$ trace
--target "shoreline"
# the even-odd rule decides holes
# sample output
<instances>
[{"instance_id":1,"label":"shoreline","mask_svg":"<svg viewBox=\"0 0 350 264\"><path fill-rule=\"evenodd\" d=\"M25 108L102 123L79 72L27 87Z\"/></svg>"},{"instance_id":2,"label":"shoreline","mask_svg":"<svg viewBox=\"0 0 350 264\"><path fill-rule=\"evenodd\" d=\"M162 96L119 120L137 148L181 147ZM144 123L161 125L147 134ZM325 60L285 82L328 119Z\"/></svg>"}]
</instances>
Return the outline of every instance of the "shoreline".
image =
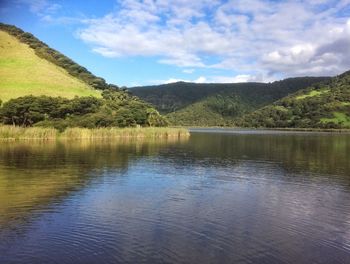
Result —
<instances>
[{"instance_id":1,"label":"shoreline","mask_svg":"<svg viewBox=\"0 0 350 264\"><path fill-rule=\"evenodd\" d=\"M84 128L68 128L62 132L54 128L32 127L24 127L1 125L0 128L0 140L5 141L30 140L62 140L60 139L69 140L93 140L114 139L118 140L123 139L155 139L178 138L189 137L190 134L188 129L184 128L164 127L146 127L138 128L134 127L130 128L96 128L92 129Z\"/></svg>"},{"instance_id":2,"label":"shoreline","mask_svg":"<svg viewBox=\"0 0 350 264\"><path fill-rule=\"evenodd\" d=\"M272 131L279 132L307 132L328 133L343 133L345 134L350 133L350 129L333 129L313 128L261 128L241 127L191 127L187 127L188 126L184 127L186 128L191 132L197 132L192 130L212 130L216 129L224 131L226 130L229 131L238 131L236 132L243 131L254 131L258 132L269 131L274 132Z\"/></svg>"}]
</instances>

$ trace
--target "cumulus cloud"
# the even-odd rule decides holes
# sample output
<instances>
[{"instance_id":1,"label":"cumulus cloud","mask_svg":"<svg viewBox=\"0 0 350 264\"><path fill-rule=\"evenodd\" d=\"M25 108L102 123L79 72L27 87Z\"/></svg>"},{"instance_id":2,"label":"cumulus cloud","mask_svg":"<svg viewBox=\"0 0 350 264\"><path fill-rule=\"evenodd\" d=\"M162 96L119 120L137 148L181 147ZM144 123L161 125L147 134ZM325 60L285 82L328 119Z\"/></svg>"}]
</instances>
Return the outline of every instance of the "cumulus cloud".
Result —
<instances>
[{"instance_id":1,"label":"cumulus cloud","mask_svg":"<svg viewBox=\"0 0 350 264\"><path fill-rule=\"evenodd\" d=\"M194 1L180 0L125 0L117 2L116 8L111 12L101 17L79 19L81 25L77 37L89 44L93 51L107 57L115 58L126 57L152 57L157 63L174 65L186 69L195 69L199 68L229 70L244 79L269 81L279 77L306 75L334 75L350 68L350 0L300 0L296 1L242 0L198 0ZM54 6L46 0L17 0L30 3L32 12L45 12L44 20L53 22L54 18L50 13L61 6ZM73 18L56 18L63 23L78 22Z\"/></svg>"},{"instance_id":2,"label":"cumulus cloud","mask_svg":"<svg viewBox=\"0 0 350 264\"><path fill-rule=\"evenodd\" d=\"M214 1L203 0L193 1L177 0L173 1L161 0L156 1L148 0L129 0L121 2L121 7L118 11L96 19L86 20L87 26L79 32L79 37L92 46L94 51L108 57L135 56L154 56L158 62L183 67L199 67L229 69L242 74L240 78L257 78L262 75L266 76L281 75L293 76L298 75L326 75L338 73L350 68L349 55L350 44L349 23L346 14L349 10L349 1L345 0L337 1L326 0L304 1L262 1L258 0ZM216 63L210 63L211 59L215 59Z\"/></svg>"},{"instance_id":3,"label":"cumulus cloud","mask_svg":"<svg viewBox=\"0 0 350 264\"><path fill-rule=\"evenodd\" d=\"M170 78L166 80L159 80L151 81L152 84L166 84L178 82L182 82L201 83L239 83L250 82L275 81L275 79L260 75L256 76L245 74L240 74L242 75L230 76L208 76L210 77L201 76L195 79L188 79Z\"/></svg>"},{"instance_id":4,"label":"cumulus cloud","mask_svg":"<svg viewBox=\"0 0 350 264\"><path fill-rule=\"evenodd\" d=\"M333 75L348 69L350 65L350 20L343 26L334 27L327 29L325 29L321 37L315 41L310 40L302 44L277 49L265 54L262 58L262 65L272 73L278 72L282 71L294 75L307 75L328 74Z\"/></svg>"}]
</instances>

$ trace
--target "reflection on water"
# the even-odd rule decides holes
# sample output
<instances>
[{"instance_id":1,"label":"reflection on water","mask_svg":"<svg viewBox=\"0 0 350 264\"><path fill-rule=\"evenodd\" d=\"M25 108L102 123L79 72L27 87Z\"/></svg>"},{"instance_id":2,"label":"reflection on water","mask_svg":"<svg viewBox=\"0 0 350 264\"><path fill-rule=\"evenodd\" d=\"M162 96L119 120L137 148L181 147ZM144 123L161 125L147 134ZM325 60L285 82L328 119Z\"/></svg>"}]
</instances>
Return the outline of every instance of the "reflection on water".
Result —
<instances>
[{"instance_id":1,"label":"reflection on water","mask_svg":"<svg viewBox=\"0 0 350 264\"><path fill-rule=\"evenodd\" d=\"M0 263L350 263L350 135L274 133L197 133L192 134L189 140L152 142L143 141L129 142L92 142L88 141L43 143L24 142L16 143L1 143L0 154Z\"/></svg>"}]
</instances>

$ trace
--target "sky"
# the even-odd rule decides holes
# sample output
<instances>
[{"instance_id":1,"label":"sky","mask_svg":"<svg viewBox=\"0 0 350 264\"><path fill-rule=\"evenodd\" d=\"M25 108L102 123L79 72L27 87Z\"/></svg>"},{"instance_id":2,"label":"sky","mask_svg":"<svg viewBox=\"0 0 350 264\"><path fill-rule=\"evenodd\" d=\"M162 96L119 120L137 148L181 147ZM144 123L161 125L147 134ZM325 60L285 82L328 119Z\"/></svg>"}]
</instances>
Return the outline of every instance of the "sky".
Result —
<instances>
[{"instance_id":1,"label":"sky","mask_svg":"<svg viewBox=\"0 0 350 264\"><path fill-rule=\"evenodd\" d=\"M255 81L260 82L269 82L290 77L305 76L334 76L350 69L350 0L297 0L293 1L263 0L152 0L76 0L72 1L34 0L0 0L0 22L15 25L32 34L53 48L61 52L108 82L121 86L129 86L150 85L180 81L188 81L200 83L223 83Z\"/></svg>"}]
</instances>

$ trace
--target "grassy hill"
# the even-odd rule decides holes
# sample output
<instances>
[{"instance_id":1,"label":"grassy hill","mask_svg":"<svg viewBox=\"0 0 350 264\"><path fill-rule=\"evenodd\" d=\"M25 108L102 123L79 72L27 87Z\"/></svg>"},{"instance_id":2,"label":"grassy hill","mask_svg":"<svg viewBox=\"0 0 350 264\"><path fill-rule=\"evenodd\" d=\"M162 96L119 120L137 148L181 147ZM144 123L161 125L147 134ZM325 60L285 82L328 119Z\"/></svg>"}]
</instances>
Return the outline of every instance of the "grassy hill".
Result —
<instances>
[{"instance_id":1,"label":"grassy hill","mask_svg":"<svg viewBox=\"0 0 350 264\"><path fill-rule=\"evenodd\" d=\"M0 123L7 125L14 125L26 127L34 126L53 127L62 131L70 127L98 128L102 127L165 126L167 122L151 105L130 94L123 89L119 89L116 85L107 84L104 79L96 76L64 55L45 44L31 34L23 31L17 27L0 23Z\"/></svg>"},{"instance_id":2,"label":"grassy hill","mask_svg":"<svg viewBox=\"0 0 350 264\"><path fill-rule=\"evenodd\" d=\"M60 96L68 98L72 98L75 96L86 96L91 95L99 97L101 93L84 82L68 74L66 70L36 55L34 50L27 45L21 42L15 37L0 29L0 100L4 101L26 95L35 95Z\"/></svg>"},{"instance_id":3,"label":"grassy hill","mask_svg":"<svg viewBox=\"0 0 350 264\"><path fill-rule=\"evenodd\" d=\"M350 128L350 70L325 82L319 84L315 84L307 88L281 99L274 103L247 115L243 116L236 125L254 127L280 127L303 128Z\"/></svg>"},{"instance_id":4,"label":"grassy hill","mask_svg":"<svg viewBox=\"0 0 350 264\"><path fill-rule=\"evenodd\" d=\"M130 89L133 94L154 105L160 112L164 113L172 124L179 125L213 126L224 125L233 125L234 121L239 117L271 103L287 95L316 83L330 79L327 77L303 77L299 78L291 78L271 83L245 83L223 84L198 84L181 82L156 86L136 87Z\"/></svg>"}]
</instances>

